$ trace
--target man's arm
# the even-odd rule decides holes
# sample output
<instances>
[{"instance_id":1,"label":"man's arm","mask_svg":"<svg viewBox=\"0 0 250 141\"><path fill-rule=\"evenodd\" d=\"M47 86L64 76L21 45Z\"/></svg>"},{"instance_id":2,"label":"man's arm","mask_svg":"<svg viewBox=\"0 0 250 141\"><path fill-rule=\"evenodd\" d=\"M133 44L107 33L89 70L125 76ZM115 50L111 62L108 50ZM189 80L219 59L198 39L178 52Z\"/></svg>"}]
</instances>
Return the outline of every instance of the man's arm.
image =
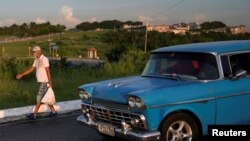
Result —
<instances>
[{"instance_id":1,"label":"man's arm","mask_svg":"<svg viewBox=\"0 0 250 141\"><path fill-rule=\"evenodd\" d=\"M48 87L52 87L52 84L50 72L50 68L49 67L45 67L45 68L47 75L48 79L49 83L48 81L49 85Z\"/></svg>"},{"instance_id":2,"label":"man's arm","mask_svg":"<svg viewBox=\"0 0 250 141\"><path fill-rule=\"evenodd\" d=\"M32 66L32 67L22 73L16 75L16 79L20 79L24 76L30 74L33 70L34 72L35 67Z\"/></svg>"}]
</instances>

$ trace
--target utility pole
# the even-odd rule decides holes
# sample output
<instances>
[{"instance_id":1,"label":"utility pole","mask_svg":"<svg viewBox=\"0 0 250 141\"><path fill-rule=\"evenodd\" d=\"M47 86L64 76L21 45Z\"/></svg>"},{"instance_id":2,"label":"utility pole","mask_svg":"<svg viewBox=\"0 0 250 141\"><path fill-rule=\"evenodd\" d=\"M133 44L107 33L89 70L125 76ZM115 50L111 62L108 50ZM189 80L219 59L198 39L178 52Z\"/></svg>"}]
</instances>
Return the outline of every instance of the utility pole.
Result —
<instances>
[{"instance_id":1,"label":"utility pole","mask_svg":"<svg viewBox=\"0 0 250 141\"><path fill-rule=\"evenodd\" d=\"M60 54L61 61L62 63L63 55L63 42L62 44L63 36L63 32L61 32L61 37L60 38L61 44L60 49L61 47L61 56Z\"/></svg>"},{"instance_id":2,"label":"utility pole","mask_svg":"<svg viewBox=\"0 0 250 141\"><path fill-rule=\"evenodd\" d=\"M115 38L116 34L115 36L116 29L114 25L113 34L113 45L115 49L116 44L115 43Z\"/></svg>"},{"instance_id":3,"label":"utility pole","mask_svg":"<svg viewBox=\"0 0 250 141\"><path fill-rule=\"evenodd\" d=\"M4 56L5 52L5 47L3 45L2 50L2 56ZM8 39L6 37L5 41L7 44Z\"/></svg>"},{"instance_id":4,"label":"utility pole","mask_svg":"<svg viewBox=\"0 0 250 141\"><path fill-rule=\"evenodd\" d=\"M30 58L31 52L31 47L29 45L28 49L28 53Z\"/></svg>"},{"instance_id":5,"label":"utility pole","mask_svg":"<svg viewBox=\"0 0 250 141\"><path fill-rule=\"evenodd\" d=\"M49 33L49 40L48 38L49 45L49 49L51 55L51 48L50 41L51 43L50 35L50 31Z\"/></svg>"},{"instance_id":6,"label":"utility pole","mask_svg":"<svg viewBox=\"0 0 250 141\"><path fill-rule=\"evenodd\" d=\"M146 27L145 40L144 53L148 52L147 51L147 34L148 30L147 32L148 23L146 23Z\"/></svg>"}]
</instances>

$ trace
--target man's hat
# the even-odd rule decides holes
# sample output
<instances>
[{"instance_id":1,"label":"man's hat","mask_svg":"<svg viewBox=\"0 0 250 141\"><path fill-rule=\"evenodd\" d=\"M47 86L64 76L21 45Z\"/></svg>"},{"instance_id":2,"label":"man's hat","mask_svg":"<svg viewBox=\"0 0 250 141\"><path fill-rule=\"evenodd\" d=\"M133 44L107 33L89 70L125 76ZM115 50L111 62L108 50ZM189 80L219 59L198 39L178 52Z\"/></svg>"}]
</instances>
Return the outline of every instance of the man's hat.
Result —
<instances>
[{"instance_id":1,"label":"man's hat","mask_svg":"<svg viewBox=\"0 0 250 141\"><path fill-rule=\"evenodd\" d=\"M32 51L34 52L37 51L41 51L41 48L38 46L34 46L36 47L33 47Z\"/></svg>"}]
</instances>

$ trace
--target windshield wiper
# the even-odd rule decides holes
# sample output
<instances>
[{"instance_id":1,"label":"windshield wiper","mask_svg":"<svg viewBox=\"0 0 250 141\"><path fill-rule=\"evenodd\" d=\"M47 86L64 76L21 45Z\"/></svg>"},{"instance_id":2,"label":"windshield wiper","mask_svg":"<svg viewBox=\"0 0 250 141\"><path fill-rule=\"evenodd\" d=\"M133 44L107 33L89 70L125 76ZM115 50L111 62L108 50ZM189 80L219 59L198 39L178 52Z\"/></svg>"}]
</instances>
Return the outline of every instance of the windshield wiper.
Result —
<instances>
[{"instance_id":1,"label":"windshield wiper","mask_svg":"<svg viewBox=\"0 0 250 141\"><path fill-rule=\"evenodd\" d=\"M166 74L168 73L164 74L152 75L143 75L141 76L148 77L156 77L165 78L172 79L180 81L191 80L197 80L198 78L194 76L188 75L174 74Z\"/></svg>"},{"instance_id":2,"label":"windshield wiper","mask_svg":"<svg viewBox=\"0 0 250 141\"><path fill-rule=\"evenodd\" d=\"M164 75L169 76L170 76L178 78L183 81L186 80L195 80L199 79L195 76L191 75L177 74L160 74L162 75L166 76Z\"/></svg>"},{"instance_id":3,"label":"windshield wiper","mask_svg":"<svg viewBox=\"0 0 250 141\"><path fill-rule=\"evenodd\" d=\"M160 76L162 76L175 79L180 81L184 81L184 79L181 75L175 74L160 74Z\"/></svg>"},{"instance_id":4,"label":"windshield wiper","mask_svg":"<svg viewBox=\"0 0 250 141\"><path fill-rule=\"evenodd\" d=\"M142 75L142 77L155 77L162 78L173 79L179 81L183 81L184 79L178 75L166 74L162 74L160 75Z\"/></svg>"}]
</instances>

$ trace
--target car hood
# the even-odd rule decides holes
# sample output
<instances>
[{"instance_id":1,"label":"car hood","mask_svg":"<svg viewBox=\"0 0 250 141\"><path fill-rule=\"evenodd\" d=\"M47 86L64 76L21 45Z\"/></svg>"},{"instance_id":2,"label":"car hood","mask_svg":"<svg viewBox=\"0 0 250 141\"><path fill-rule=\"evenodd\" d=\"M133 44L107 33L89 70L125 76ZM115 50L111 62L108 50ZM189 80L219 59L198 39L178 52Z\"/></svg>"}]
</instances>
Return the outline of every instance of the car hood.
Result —
<instances>
[{"instance_id":1,"label":"car hood","mask_svg":"<svg viewBox=\"0 0 250 141\"><path fill-rule=\"evenodd\" d=\"M123 103L123 104L127 103L127 99L128 95L135 94L141 94L158 89L162 89L163 88L165 89L169 87L174 87L186 85L194 83L198 83L199 82L189 81L180 81L173 79L150 77L134 76L136 77L130 77L105 81L84 86L84 85L80 88L86 89L90 89L86 86L91 87L92 100L103 100L118 103Z\"/></svg>"}]
</instances>

